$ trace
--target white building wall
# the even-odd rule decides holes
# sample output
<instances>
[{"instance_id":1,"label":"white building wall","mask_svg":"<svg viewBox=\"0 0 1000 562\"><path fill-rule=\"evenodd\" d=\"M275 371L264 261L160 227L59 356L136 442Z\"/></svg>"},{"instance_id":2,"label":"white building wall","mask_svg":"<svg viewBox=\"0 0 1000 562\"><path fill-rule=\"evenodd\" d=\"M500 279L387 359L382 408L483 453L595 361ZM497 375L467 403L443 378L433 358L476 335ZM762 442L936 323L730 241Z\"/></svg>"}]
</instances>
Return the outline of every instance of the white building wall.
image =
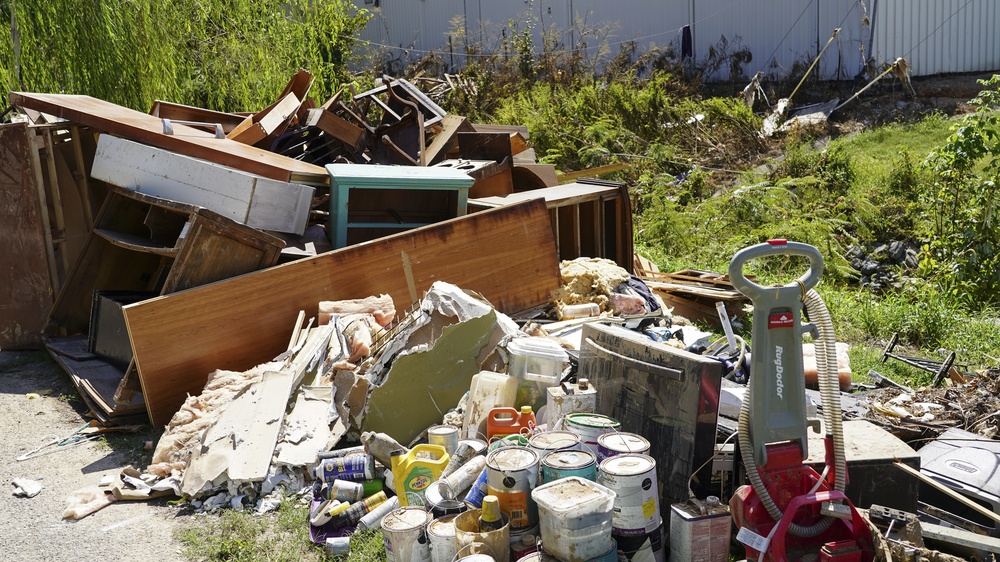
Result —
<instances>
[{"instance_id":1,"label":"white building wall","mask_svg":"<svg viewBox=\"0 0 1000 562\"><path fill-rule=\"evenodd\" d=\"M454 34L455 16L464 16L469 39L485 51L502 52L502 33L512 19L522 23L532 18L534 50L541 52L543 28L556 35L559 49L570 50L587 41L589 59L596 55L595 38L581 38L580 29L600 30L607 38L607 56L614 56L624 42L635 40L640 51L672 45L679 50L682 27L691 25L695 58L700 64L724 37L731 51L742 46L750 49L754 58L740 68L746 78L759 71L778 76L787 73L797 61L809 65L838 25L842 30L822 58L816 71L821 79L851 79L860 72L863 45L865 56L875 56L877 62L890 62L901 55L907 59L915 76L952 72L1000 70L1000 0L863 0L869 16L874 9L874 46L868 45L871 30L863 21L861 0L369 0L353 0L357 5L376 13L359 38L395 51L402 58L416 59L434 49L448 57L448 36ZM708 79L729 80L729 68L725 66ZM456 38L453 48L457 65L464 47Z\"/></svg>"}]
</instances>

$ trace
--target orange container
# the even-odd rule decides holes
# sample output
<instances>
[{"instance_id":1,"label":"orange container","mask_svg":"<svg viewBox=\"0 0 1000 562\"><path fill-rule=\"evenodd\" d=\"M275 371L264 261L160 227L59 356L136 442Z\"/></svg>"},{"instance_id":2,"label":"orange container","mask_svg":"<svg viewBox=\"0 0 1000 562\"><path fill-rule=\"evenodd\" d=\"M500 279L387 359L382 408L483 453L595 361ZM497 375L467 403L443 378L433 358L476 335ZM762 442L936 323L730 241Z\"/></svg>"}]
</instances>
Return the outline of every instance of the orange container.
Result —
<instances>
[{"instance_id":1,"label":"orange container","mask_svg":"<svg viewBox=\"0 0 1000 562\"><path fill-rule=\"evenodd\" d=\"M536 420L531 406L523 406L520 410L510 407L500 407L491 409L487 418L487 436L491 441L494 437L501 438L508 435L526 433L535 429L536 425Z\"/></svg>"}]
</instances>

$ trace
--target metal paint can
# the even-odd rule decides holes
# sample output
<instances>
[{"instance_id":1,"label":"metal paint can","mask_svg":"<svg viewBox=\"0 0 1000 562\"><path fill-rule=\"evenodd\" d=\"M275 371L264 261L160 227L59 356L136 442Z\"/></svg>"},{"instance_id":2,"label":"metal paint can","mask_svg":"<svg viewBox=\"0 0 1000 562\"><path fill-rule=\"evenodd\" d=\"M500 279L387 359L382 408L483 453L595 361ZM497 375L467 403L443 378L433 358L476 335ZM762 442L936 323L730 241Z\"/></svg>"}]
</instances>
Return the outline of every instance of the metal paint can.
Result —
<instances>
[{"instance_id":1,"label":"metal paint can","mask_svg":"<svg viewBox=\"0 0 1000 562\"><path fill-rule=\"evenodd\" d=\"M488 492L498 497L502 512L509 516L511 532L518 532L535 526L538 521L537 506L529 493L537 485L538 471L538 455L534 450L524 447L509 447L493 451L487 458L487 482Z\"/></svg>"},{"instance_id":2,"label":"metal paint can","mask_svg":"<svg viewBox=\"0 0 1000 562\"><path fill-rule=\"evenodd\" d=\"M481 508L483 499L488 494L487 475L488 471L484 468L471 487L463 500L470 506L476 508Z\"/></svg>"},{"instance_id":3,"label":"metal paint can","mask_svg":"<svg viewBox=\"0 0 1000 562\"><path fill-rule=\"evenodd\" d=\"M430 484L425 492L425 506L432 514L435 518L439 518L449 515L455 515L463 512L468 509L467 504L463 501L454 497L443 482L439 480Z\"/></svg>"},{"instance_id":4,"label":"metal paint can","mask_svg":"<svg viewBox=\"0 0 1000 562\"><path fill-rule=\"evenodd\" d=\"M574 413L566 416L564 420L564 428L580 436L581 442L585 449L596 454L598 447L598 438L602 435L620 430L621 426L620 422L608 416L591 413Z\"/></svg>"},{"instance_id":5,"label":"metal paint can","mask_svg":"<svg viewBox=\"0 0 1000 562\"><path fill-rule=\"evenodd\" d=\"M541 462L541 483L543 484L569 476L578 476L587 480L596 481L597 477L597 463L595 455L589 451L568 450L552 452L546 455Z\"/></svg>"},{"instance_id":6,"label":"metal paint can","mask_svg":"<svg viewBox=\"0 0 1000 562\"><path fill-rule=\"evenodd\" d=\"M515 560L519 559L529 554L538 550L538 526L536 526L518 533L510 535L510 544L511 558Z\"/></svg>"},{"instance_id":7,"label":"metal paint can","mask_svg":"<svg viewBox=\"0 0 1000 562\"><path fill-rule=\"evenodd\" d=\"M398 496L393 496L365 515L359 521L357 527L360 531L380 528L382 519L389 513L399 508L399 501Z\"/></svg>"},{"instance_id":8,"label":"metal paint can","mask_svg":"<svg viewBox=\"0 0 1000 562\"><path fill-rule=\"evenodd\" d=\"M454 523L455 515L449 515L435 519L428 524L427 531L430 546L431 558L432 562L452 562L458 552L458 548Z\"/></svg>"},{"instance_id":9,"label":"metal paint can","mask_svg":"<svg viewBox=\"0 0 1000 562\"><path fill-rule=\"evenodd\" d=\"M345 556L349 554L350 550L350 537L329 537L325 539L324 547L328 553L334 556Z\"/></svg>"},{"instance_id":10,"label":"metal paint can","mask_svg":"<svg viewBox=\"0 0 1000 562\"><path fill-rule=\"evenodd\" d=\"M501 438L495 438L489 443L488 451L491 452L502 448L513 447L527 447L529 443L528 437L518 434L514 434L512 435L508 435Z\"/></svg>"},{"instance_id":11,"label":"metal paint can","mask_svg":"<svg viewBox=\"0 0 1000 562\"><path fill-rule=\"evenodd\" d=\"M540 457L543 458L549 453L556 451L569 450L581 450L581 444L579 435L569 431L546 431L548 432L539 433L529 438L529 447L537 451Z\"/></svg>"},{"instance_id":12,"label":"metal paint can","mask_svg":"<svg viewBox=\"0 0 1000 562\"><path fill-rule=\"evenodd\" d=\"M613 534L620 536L641 535L651 533L662 524L658 502L658 491L655 460L647 455L637 454L621 454L604 460L600 465L597 482L616 492L612 525Z\"/></svg>"},{"instance_id":13,"label":"metal paint can","mask_svg":"<svg viewBox=\"0 0 1000 562\"><path fill-rule=\"evenodd\" d=\"M374 459L371 455L362 454L336 458L324 459L314 470L315 477L329 483L335 480L356 481L373 480L375 476Z\"/></svg>"},{"instance_id":14,"label":"metal paint can","mask_svg":"<svg viewBox=\"0 0 1000 562\"><path fill-rule=\"evenodd\" d=\"M459 440L459 444L467 443L475 450L477 454L485 454L488 446L487 442L481 439L473 438L464 438Z\"/></svg>"},{"instance_id":15,"label":"metal paint can","mask_svg":"<svg viewBox=\"0 0 1000 562\"><path fill-rule=\"evenodd\" d=\"M612 536L618 545L618 550L623 553L626 559L635 562L666 562L668 548L664 539L664 529L662 523L651 532L638 535L620 535L613 532Z\"/></svg>"},{"instance_id":16,"label":"metal paint can","mask_svg":"<svg viewBox=\"0 0 1000 562\"><path fill-rule=\"evenodd\" d=\"M603 462L604 459L621 454L631 453L634 454L648 454L650 449L650 442L643 437L637 434L625 432L616 432L603 434L598 438L597 463Z\"/></svg>"},{"instance_id":17,"label":"metal paint can","mask_svg":"<svg viewBox=\"0 0 1000 562\"><path fill-rule=\"evenodd\" d=\"M447 425L437 425L429 428L427 435L428 443L434 445L439 445L444 447L449 456L453 455L457 448L459 443L459 429L453 426Z\"/></svg>"},{"instance_id":18,"label":"metal paint can","mask_svg":"<svg viewBox=\"0 0 1000 562\"><path fill-rule=\"evenodd\" d=\"M329 482L323 490L323 494L326 499L333 499L350 503L357 502L368 496L372 495L382 490L382 482L379 480L374 480L362 482L357 482L337 479Z\"/></svg>"},{"instance_id":19,"label":"metal paint can","mask_svg":"<svg viewBox=\"0 0 1000 562\"><path fill-rule=\"evenodd\" d=\"M421 506L410 506L397 509L391 512L383 518L381 525L388 562L430 562L431 558L429 541L427 536L426 529L430 516Z\"/></svg>"}]
</instances>

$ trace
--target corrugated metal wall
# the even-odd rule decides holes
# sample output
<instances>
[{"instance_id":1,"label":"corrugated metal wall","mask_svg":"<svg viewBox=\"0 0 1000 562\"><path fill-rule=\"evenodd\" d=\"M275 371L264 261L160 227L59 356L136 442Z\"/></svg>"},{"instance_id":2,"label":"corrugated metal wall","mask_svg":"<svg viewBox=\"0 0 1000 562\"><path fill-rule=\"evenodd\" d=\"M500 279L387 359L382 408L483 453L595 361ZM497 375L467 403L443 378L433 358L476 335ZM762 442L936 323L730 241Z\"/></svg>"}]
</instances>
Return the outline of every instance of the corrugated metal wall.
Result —
<instances>
[{"instance_id":1,"label":"corrugated metal wall","mask_svg":"<svg viewBox=\"0 0 1000 562\"><path fill-rule=\"evenodd\" d=\"M874 49L876 60L892 61L901 56L909 62L914 76L961 72L1000 70L1000 4L995 0L877 0Z\"/></svg>"},{"instance_id":2,"label":"corrugated metal wall","mask_svg":"<svg viewBox=\"0 0 1000 562\"><path fill-rule=\"evenodd\" d=\"M851 79L861 70L862 56L875 56L878 63L905 56L915 76L949 72L1000 70L1000 0L757 0L354 0L357 6L372 9L376 14L360 38L396 51L402 57L418 58L432 49L448 55L448 36L454 34L454 19L464 16L469 39L486 50L499 51L507 23L532 21L534 47L541 52L543 28L552 32L563 50L578 48L585 41L591 58L596 55L596 35L606 36L607 56L616 54L623 43L634 40L640 50L671 45L679 49L682 26L691 24L696 61L706 63L710 54L749 48L753 58L738 68L745 78L759 71L781 77L797 63L809 64L838 26L842 30L823 56L817 72L822 79ZM731 69L725 63L708 77L713 80L729 80ZM867 48L871 30L862 16L870 14L874 9L874 48ZM455 64L462 64L462 44L454 43Z\"/></svg>"}]
</instances>

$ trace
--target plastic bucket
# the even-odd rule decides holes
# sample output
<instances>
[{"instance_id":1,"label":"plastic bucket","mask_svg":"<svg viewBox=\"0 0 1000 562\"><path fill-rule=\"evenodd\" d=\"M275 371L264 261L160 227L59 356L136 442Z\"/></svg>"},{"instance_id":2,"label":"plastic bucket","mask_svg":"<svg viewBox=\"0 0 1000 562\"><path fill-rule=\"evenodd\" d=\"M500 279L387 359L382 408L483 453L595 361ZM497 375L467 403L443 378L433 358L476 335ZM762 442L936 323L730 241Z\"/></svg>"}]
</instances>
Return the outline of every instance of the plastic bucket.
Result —
<instances>
[{"instance_id":1,"label":"plastic bucket","mask_svg":"<svg viewBox=\"0 0 1000 562\"><path fill-rule=\"evenodd\" d=\"M546 552L566 562L583 562L605 555L612 546L612 512L615 502L615 492L601 485L579 477L568 477L538 487L531 493L539 508L541 538Z\"/></svg>"}]
</instances>

